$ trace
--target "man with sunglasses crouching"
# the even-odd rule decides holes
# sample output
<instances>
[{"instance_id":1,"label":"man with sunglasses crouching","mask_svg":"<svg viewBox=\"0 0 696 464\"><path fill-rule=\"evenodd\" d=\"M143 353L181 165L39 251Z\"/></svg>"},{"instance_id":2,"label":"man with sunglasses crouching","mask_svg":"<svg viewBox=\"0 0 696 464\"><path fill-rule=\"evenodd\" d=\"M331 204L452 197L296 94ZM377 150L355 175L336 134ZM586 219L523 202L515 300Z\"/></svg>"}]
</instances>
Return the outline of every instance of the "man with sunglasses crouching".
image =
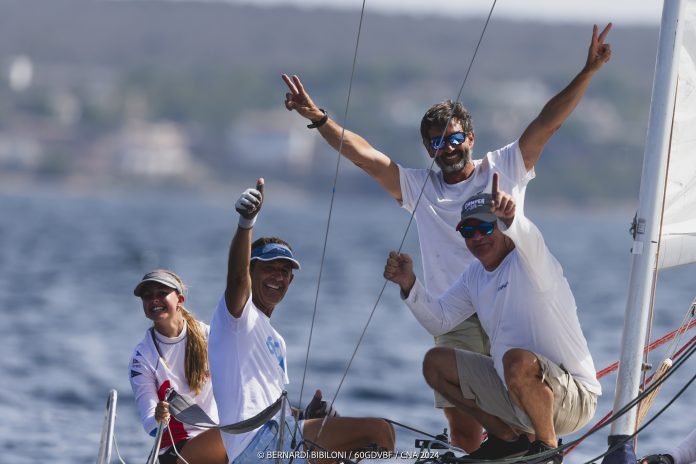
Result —
<instances>
[{"instance_id":1,"label":"man with sunglasses crouching","mask_svg":"<svg viewBox=\"0 0 696 464\"><path fill-rule=\"evenodd\" d=\"M557 435L569 434L586 424L594 414L597 396L601 393L593 362L577 316L575 300L559 263L547 248L539 229L521 213L515 214L516 205L513 196L498 190L498 176L494 173L492 193L477 194L465 201L456 230L463 236L466 245L476 260L466 268L449 290L437 298L429 294L416 278L409 255L391 252L385 267L384 277L400 285L402 297L419 322L433 335L445 333L476 311L491 342L491 357L453 348L435 347L426 354L423 365L424 376L429 385L450 401L463 413L475 418L488 432L488 438L477 451L468 455L473 459L499 459L523 455L530 456L545 453L543 462L560 463L563 457L558 447ZM534 434L533 443L529 441L527 434Z\"/></svg>"},{"instance_id":2,"label":"man with sunglasses crouching","mask_svg":"<svg viewBox=\"0 0 696 464\"><path fill-rule=\"evenodd\" d=\"M309 128L316 128L327 143L368 174L409 213L413 213L418 231L425 289L435 296L444 293L468 264L474 260L455 230L463 202L473 194L490 190L492 169L500 173L502 188L513 195L521 213L527 183L535 177L534 168L547 142L570 115L582 98L594 74L611 58L611 47L603 42L612 27L610 23L601 33L594 27L585 65L577 76L560 92L548 101L539 114L528 126L517 140L476 160L472 159L475 136L471 116L461 103L449 100L433 105L423 116L420 126L421 139L428 155L440 170L404 168L359 135L340 126L313 102L298 76L282 76L288 87L284 105L310 121ZM452 444L469 451L477 449L481 443L481 426L459 411L436 392L435 406L443 409L448 420ZM435 337L435 345L463 349L484 354L489 354L489 342L475 314L448 332Z\"/></svg>"}]
</instances>

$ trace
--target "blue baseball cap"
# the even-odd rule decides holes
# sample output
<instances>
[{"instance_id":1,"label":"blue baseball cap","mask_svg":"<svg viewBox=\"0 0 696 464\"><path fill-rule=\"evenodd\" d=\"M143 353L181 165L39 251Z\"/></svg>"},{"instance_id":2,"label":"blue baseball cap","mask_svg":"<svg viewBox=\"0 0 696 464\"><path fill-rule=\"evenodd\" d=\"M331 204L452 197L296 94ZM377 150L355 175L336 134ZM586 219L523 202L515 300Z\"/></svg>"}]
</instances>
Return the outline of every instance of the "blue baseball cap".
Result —
<instances>
[{"instance_id":1,"label":"blue baseball cap","mask_svg":"<svg viewBox=\"0 0 696 464\"><path fill-rule=\"evenodd\" d=\"M284 259L291 262L293 269L300 269L300 263L295 259L291 250L285 245L277 243L268 243L251 249L251 261L257 260L262 261L271 261L279 259Z\"/></svg>"}]
</instances>

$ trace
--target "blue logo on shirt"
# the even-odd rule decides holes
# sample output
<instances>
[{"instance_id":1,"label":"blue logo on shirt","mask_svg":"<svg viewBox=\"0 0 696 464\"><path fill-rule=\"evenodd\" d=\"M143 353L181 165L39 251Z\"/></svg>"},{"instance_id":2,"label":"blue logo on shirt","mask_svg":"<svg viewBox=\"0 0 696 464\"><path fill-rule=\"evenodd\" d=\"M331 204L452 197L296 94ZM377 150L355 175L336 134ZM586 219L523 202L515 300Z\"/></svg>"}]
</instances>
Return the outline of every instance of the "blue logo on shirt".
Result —
<instances>
[{"instance_id":1,"label":"blue logo on shirt","mask_svg":"<svg viewBox=\"0 0 696 464\"><path fill-rule=\"evenodd\" d=\"M499 291L507 287L509 282L510 281L506 281L504 284L500 285L497 289L497 291Z\"/></svg>"},{"instance_id":2,"label":"blue logo on shirt","mask_svg":"<svg viewBox=\"0 0 696 464\"><path fill-rule=\"evenodd\" d=\"M285 365L280 344L279 342L275 340L270 336L267 337L266 343L272 355L276 358L281 369L285 372Z\"/></svg>"}]
</instances>

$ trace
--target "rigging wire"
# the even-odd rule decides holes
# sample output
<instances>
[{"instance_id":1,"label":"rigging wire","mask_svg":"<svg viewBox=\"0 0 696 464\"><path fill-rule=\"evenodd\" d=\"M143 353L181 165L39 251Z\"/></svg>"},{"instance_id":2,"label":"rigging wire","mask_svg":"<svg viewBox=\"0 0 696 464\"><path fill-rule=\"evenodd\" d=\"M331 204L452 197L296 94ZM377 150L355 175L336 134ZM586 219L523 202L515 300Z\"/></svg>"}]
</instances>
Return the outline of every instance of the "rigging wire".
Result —
<instances>
[{"instance_id":1,"label":"rigging wire","mask_svg":"<svg viewBox=\"0 0 696 464\"><path fill-rule=\"evenodd\" d=\"M572 441L567 443L563 446L564 454L568 454L576 448L589 437L593 435L600 429L612 422L615 418L608 422L606 421L614 415L610 410L598 423L594 425L584 434L578 438ZM684 360L677 362L673 369L677 369L683 365L687 358L693 355L696 350L692 345L696 342L695 336L674 353L674 358L676 362L686 352ZM408 425L386 418L382 418L386 421L394 425L402 428L422 435L437 440L437 436ZM634 401L639 402L646 396L650 394L656 388L652 387L637 397ZM619 417L627 412L629 408L623 408L617 412L616 417ZM647 384L651 382L655 374L653 374L646 379ZM450 450L461 452L465 451L450 446ZM661 384L664 380L658 380L655 382ZM466 462L462 456L462 462ZM645 386L641 384L641 389ZM515 461L520 460L517 457Z\"/></svg>"},{"instance_id":2,"label":"rigging wire","mask_svg":"<svg viewBox=\"0 0 696 464\"><path fill-rule=\"evenodd\" d=\"M673 360L678 360L681 356L690 346L696 342L696 337L691 338L684 346L674 353ZM609 411L606 415L590 428L590 432L592 432L600 426L612 416L613 411ZM565 452L566 455L571 452L583 442L586 437L583 436L572 444L568 448ZM641 388L644 388L646 384L650 383L653 379L655 377L655 373L651 374L645 381L645 382L641 384ZM596 378L600 378L599 374Z\"/></svg>"},{"instance_id":3,"label":"rigging wire","mask_svg":"<svg viewBox=\"0 0 696 464\"><path fill-rule=\"evenodd\" d=\"M662 345L675 338L678 333L680 329L675 329L675 330L654 341L648 346L643 350L651 351L656 348ZM619 362L617 361L603 369L597 372L597 379L601 378L610 373L618 369ZM691 321L686 327L683 333L691 329L696 326L696 321Z\"/></svg>"},{"instance_id":4,"label":"rigging wire","mask_svg":"<svg viewBox=\"0 0 696 464\"><path fill-rule=\"evenodd\" d=\"M671 406L687 389L696 378L695 374L677 393L673 398L652 417L635 431L635 432L626 439L616 444L604 453L586 462L585 464L590 464L612 452L619 448L629 440L636 436L653 422Z\"/></svg>"},{"instance_id":5,"label":"rigging wire","mask_svg":"<svg viewBox=\"0 0 696 464\"><path fill-rule=\"evenodd\" d=\"M691 345L684 355L664 376L657 380L627 404L616 412L612 417L602 424L595 427L577 439L562 445L555 449L533 456L528 457L530 463L538 462L545 457L549 457L559 451L561 452L574 447L580 442L607 426L628 412L642 401L645 397L658 388L682 366L696 351L696 345ZM627 437L628 441L642 431L668 409L686 390L696 379L696 373L686 383L670 400L667 404L658 411L644 424L636 429L635 433ZM590 464L595 462L599 459L623 445L626 441L615 444L604 453L586 462L585 464ZM459 458L455 457L441 462L464 463L475 462L464 457ZM519 461L519 458L513 458L506 460L488 461L492 463L507 463L515 461Z\"/></svg>"},{"instance_id":6,"label":"rigging wire","mask_svg":"<svg viewBox=\"0 0 696 464\"><path fill-rule=\"evenodd\" d=\"M329 405L333 406L345 380L374 315L388 283L389 282L385 279L376 301L370 313L353 352L346 367L335 393ZM457 96L456 101L460 100L465 85L467 81L474 62L493 13L497 0L493 0L492 5L480 35ZM426 177L414 206L400 244L398 249L399 253L403 247L415 215L417 209L428 181ZM327 418L325 417L320 427L317 437L318 438L324 428ZM434 155L429 169L432 169L439 152L439 148ZM452 116L451 114L443 130L443 137L449 126ZM342 132L341 144L343 140L343 134ZM335 192L335 187L331 200Z\"/></svg>"},{"instance_id":7,"label":"rigging wire","mask_svg":"<svg viewBox=\"0 0 696 464\"><path fill-rule=\"evenodd\" d=\"M345 128L348 122L348 114L356 66L365 8L366 0L363 0L355 45L346 101L342 124L342 129L340 138L331 196L328 216L325 230L318 278L314 301L309 335L308 340L298 405L302 405L302 398L305 384L311 345L317 310L319 294L323 272L329 233L333 212L340 164L344 142ZM317 440L323 427L324 421L317 435ZM297 420L295 426L295 432L298 429Z\"/></svg>"},{"instance_id":8,"label":"rigging wire","mask_svg":"<svg viewBox=\"0 0 696 464\"><path fill-rule=\"evenodd\" d=\"M660 255L662 248L662 234L664 223L664 213L667 200L667 194L669 169L672 151L672 145L674 130L674 121L677 107L676 103L677 93L675 90L671 119L668 148L666 159L666 165L664 175L664 183L660 210L657 240L657 247L655 253L655 257L656 263L659 263ZM652 325L653 325L657 283L660 268L657 264L653 270L653 276L651 284L648 318L648 323L645 338L644 345L649 345L652 334ZM649 366L649 353L645 351L643 353L643 366ZM647 371L643 369L641 374L643 385L646 381ZM640 409L635 420L640 421ZM675 85L678 90L679 83L678 78Z\"/></svg>"},{"instance_id":9,"label":"rigging wire","mask_svg":"<svg viewBox=\"0 0 696 464\"><path fill-rule=\"evenodd\" d=\"M120 464L126 464L126 463L122 457L119 450L116 439L116 434L114 431L113 438L113 443L116 454L119 460Z\"/></svg>"}]
</instances>

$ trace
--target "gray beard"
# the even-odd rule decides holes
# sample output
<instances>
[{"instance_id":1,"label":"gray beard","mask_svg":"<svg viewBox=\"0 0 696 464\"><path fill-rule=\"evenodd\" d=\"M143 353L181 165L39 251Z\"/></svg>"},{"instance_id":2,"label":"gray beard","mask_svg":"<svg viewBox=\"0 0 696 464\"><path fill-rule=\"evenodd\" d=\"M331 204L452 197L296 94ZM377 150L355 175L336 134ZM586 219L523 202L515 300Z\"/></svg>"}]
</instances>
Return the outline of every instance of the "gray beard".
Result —
<instances>
[{"instance_id":1,"label":"gray beard","mask_svg":"<svg viewBox=\"0 0 696 464\"><path fill-rule=\"evenodd\" d=\"M439 156L435 161L435 162L443 173L449 174L456 173L464 169L470 160L471 150L470 148L463 150L462 156L460 160L453 164L446 164L441 162Z\"/></svg>"}]
</instances>

